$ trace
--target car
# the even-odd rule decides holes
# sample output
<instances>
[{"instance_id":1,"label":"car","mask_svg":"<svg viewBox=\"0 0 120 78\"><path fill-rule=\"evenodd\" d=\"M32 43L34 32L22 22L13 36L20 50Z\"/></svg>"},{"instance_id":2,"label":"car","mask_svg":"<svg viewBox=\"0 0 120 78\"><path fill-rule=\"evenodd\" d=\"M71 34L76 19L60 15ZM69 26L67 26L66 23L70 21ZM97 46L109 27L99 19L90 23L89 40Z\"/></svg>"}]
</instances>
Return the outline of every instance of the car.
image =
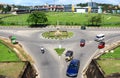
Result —
<instances>
[{"instance_id":1,"label":"car","mask_svg":"<svg viewBox=\"0 0 120 78\"><path fill-rule=\"evenodd\" d=\"M73 51L69 50L65 53L65 60L68 61L72 60L73 58Z\"/></svg>"},{"instance_id":2,"label":"car","mask_svg":"<svg viewBox=\"0 0 120 78\"><path fill-rule=\"evenodd\" d=\"M76 59L72 59L69 65L68 66L66 73L67 76L70 77L77 77L80 65L80 60Z\"/></svg>"},{"instance_id":3,"label":"car","mask_svg":"<svg viewBox=\"0 0 120 78\"><path fill-rule=\"evenodd\" d=\"M96 41L100 42L104 40L105 36L105 34L100 34L96 35L95 41Z\"/></svg>"},{"instance_id":4,"label":"car","mask_svg":"<svg viewBox=\"0 0 120 78\"><path fill-rule=\"evenodd\" d=\"M85 39L81 39L80 42L80 47L84 47L85 45Z\"/></svg>"},{"instance_id":5,"label":"car","mask_svg":"<svg viewBox=\"0 0 120 78\"><path fill-rule=\"evenodd\" d=\"M86 30L86 26L81 26L81 30Z\"/></svg>"},{"instance_id":6,"label":"car","mask_svg":"<svg viewBox=\"0 0 120 78\"><path fill-rule=\"evenodd\" d=\"M105 47L105 42L100 42L98 46L99 49L101 49Z\"/></svg>"}]
</instances>

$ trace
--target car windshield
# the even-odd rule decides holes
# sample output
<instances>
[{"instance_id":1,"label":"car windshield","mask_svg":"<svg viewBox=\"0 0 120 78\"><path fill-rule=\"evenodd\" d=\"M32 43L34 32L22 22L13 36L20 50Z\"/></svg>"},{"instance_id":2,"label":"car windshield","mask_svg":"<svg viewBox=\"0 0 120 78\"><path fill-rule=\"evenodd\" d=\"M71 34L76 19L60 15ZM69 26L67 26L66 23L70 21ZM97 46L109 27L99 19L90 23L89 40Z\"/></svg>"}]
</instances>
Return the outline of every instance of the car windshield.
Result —
<instances>
[{"instance_id":1,"label":"car windshield","mask_svg":"<svg viewBox=\"0 0 120 78\"><path fill-rule=\"evenodd\" d=\"M70 53L66 53L66 56L70 56Z\"/></svg>"},{"instance_id":2,"label":"car windshield","mask_svg":"<svg viewBox=\"0 0 120 78\"><path fill-rule=\"evenodd\" d=\"M105 42L100 42L100 44L105 44Z\"/></svg>"},{"instance_id":3,"label":"car windshield","mask_svg":"<svg viewBox=\"0 0 120 78\"><path fill-rule=\"evenodd\" d=\"M96 36L96 38L101 38L101 36Z\"/></svg>"},{"instance_id":4,"label":"car windshield","mask_svg":"<svg viewBox=\"0 0 120 78\"><path fill-rule=\"evenodd\" d=\"M70 64L70 67L73 68L77 68L79 66L76 64Z\"/></svg>"},{"instance_id":5,"label":"car windshield","mask_svg":"<svg viewBox=\"0 0 120 78\"><path fill-rule=\"evenodd\" d=\"M97 35L96 38L100 38L104 37L104 35Z\"/></svg>"},{"instance_id":6,"label":"car windshield","mask_svg":"<svg viewBox=\"0 0 120 78\"><path fill-rule=\"evenodd\" d=\"M69 50L66 54L66 56L72 56L72 52L70 51Z\"/></svg>"}]
</instances>

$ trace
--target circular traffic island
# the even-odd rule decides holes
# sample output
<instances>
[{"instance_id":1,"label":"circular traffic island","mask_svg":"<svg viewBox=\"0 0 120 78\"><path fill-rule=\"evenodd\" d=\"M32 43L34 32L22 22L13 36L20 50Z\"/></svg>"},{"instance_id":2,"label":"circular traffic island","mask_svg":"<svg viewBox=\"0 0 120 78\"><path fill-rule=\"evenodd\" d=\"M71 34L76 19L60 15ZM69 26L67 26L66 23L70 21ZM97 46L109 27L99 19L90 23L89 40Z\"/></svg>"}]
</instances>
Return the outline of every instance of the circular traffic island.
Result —
<instances>
[{"instance_id":1,"label":"circular traffic island","mask_svg":"<svg viewBox=\"0 0 120 78\"><path fill-rule=\"evenodd\" d=\"M58 40L70 38L73 36L73 32L69 32L65 30L61 30L57 29L57 30L45 32L43 33L42 34L43 37L49 39L54 39Z\"/></svg>"}]
</instances>

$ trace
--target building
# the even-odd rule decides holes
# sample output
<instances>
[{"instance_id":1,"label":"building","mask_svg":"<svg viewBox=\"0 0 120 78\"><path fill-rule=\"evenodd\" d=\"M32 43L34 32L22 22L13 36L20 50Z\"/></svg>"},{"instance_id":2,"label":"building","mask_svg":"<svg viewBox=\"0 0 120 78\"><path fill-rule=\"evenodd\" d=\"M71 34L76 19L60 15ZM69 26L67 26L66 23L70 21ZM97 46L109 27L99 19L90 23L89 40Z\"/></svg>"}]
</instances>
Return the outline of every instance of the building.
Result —
<instances>
[{"instance_id":1,"label":"building","mask_svg":"<svg viewBox=\"0 0 120 78\"><path fill-rule=\"evenodd\" d=\"M102 10L102 6L98 6L98 13L103 13Z\"/></svg>"},{"instance_id":2,"label":"building","mask_svg":"<svg viewBox=\"0 0 120 78\"><path fill-rule=\"evenodd\" d=\"M101 12L102 11L100 7L98 8L98 6L96 2L88 2L88 6L84 7L77 6L73 6L75 7L75 12L80 13L89 13L87 12L94 13L98 13L98 9L99 11L100 14Z\"/></svg>"},{"instance_id":3,"label":"building","mask_svg":"<svg viewBox=\"0 0 120 78\"><path fill-rule=\"evenodd\" d=\"M98 13L98 6L96 2L88 2L88 7L91 7L91 13Z\"/></svg>"},{"instance_id":4,"label":"building","mask_svg":"<svg viewBox=\"0 0 120 78\"><path fill-rule=\"evenodd\" d=\"M72 12L72 5L63 5L64 7L64 12Z\"/></svg>"},{"instance_id":5,"label":"building","mask_svg":"<svg viewBox=\"0 0 120 78\"><path fill-rule=\"evenodd\" d=\"M62 5L48 4L50 5L46 4L45 5L39 6L35 6L31 9L33 10L44 11L63 11L64 10L64 6Z\"/></svg>"},{"instance_id":6,"label":"building","mask_svg":"<svg viewBox=\"0 0 120 78\"><path fill-rule=\"evenodd\" d=\"M87 13L88 11L88 7L83 7L75 6L75 12L80 13Z\"/></svg>"}]
</instances>

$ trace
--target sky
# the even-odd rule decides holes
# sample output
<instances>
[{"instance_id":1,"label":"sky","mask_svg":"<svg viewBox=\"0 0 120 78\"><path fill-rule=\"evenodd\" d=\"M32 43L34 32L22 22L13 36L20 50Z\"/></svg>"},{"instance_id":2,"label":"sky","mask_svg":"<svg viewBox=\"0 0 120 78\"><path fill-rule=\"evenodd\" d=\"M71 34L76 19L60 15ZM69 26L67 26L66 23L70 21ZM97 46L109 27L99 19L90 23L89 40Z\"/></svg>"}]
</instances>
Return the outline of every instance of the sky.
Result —
<instances>
[{"instance_id":1,"label":"sky","mask_svg":"<svg viewBox=\"0 0 120 78\"><path fill-rule=\"evenodd\" d=\"M32 4L32 6L37 5L43 5L47 3L48 4L74 4L85 3L89 1L90 3L91 0L5 0L0 0L0 3L12 4L19 5L31 6ZM93 1L93 2L102 3L107 3L111 4L116 5L120 4L120 0L92 0Z\"/></svg>"}]
</instances>

